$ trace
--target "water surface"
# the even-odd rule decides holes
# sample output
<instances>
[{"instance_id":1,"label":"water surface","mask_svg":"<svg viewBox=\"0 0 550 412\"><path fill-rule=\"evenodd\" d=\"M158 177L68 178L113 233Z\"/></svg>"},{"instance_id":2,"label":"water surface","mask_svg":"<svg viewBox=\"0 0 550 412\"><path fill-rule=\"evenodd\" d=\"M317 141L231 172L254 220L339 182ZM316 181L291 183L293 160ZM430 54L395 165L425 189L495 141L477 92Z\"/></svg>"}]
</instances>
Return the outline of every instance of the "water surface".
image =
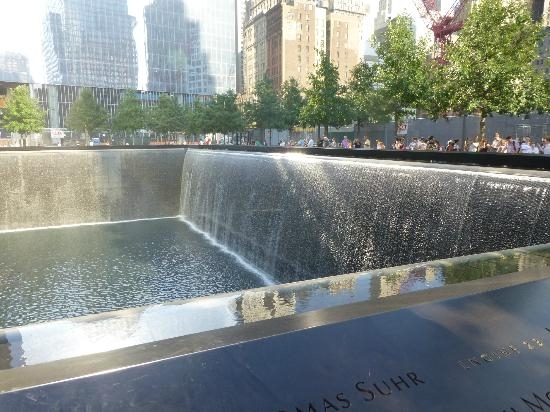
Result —
<instances>
[{"instance_id":1,"label":"water surface","mask_svg":"<svg viewBox=\"0 0 550 412\"><path fill-rule=\"evenodd\" d=\"M249 268L243 266L232 256L222 252L200 234L190 229L187 224L178 219L155 220L13 232L0 233L0 328L23 325L31 323L84 315L158 303L178 299L185 299L264 286L266 282Z\"/></svg>"}]
</instances>

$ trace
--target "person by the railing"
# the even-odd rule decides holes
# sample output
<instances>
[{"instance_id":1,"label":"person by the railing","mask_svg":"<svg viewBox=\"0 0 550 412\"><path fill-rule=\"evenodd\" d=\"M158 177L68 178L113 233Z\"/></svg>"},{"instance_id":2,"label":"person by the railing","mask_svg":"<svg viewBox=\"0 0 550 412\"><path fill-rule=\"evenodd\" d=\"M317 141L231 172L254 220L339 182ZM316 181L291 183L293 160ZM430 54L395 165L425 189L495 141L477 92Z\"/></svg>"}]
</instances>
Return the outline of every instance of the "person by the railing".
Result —
<instances>
[{"instance_id":1,"label":"person by the railing","mask_svg":"<svg viewBox=\"0 0 550 412\"><path fill-rule=\"evenodd\" d=\"M491 147L486 139L481 139L478 146L477 151L478 152L486 152L490 151Z\"/></svg>"},{"instance_id":2,"label":"person by the railing","mask_svg":"<svg viewBox=\"0 0 550 412\"><path fill-rule=\"evenodd\" d=\"M550 155L550 136L546 136L543 141L542 149L542 153L547 156Z\"/></svg>"},{"instance_id":3,"label":"person by the railing","mask_svg":"<svg viewBox=\"0 0 550 412\"><path fill-rule=\"evenodd\" d=\"M534 146L531 141L530 137L526 137L520 142L519 147L518 153L525 154L533 154L538 153L538 151Z\"/></svg>"},{"instance_id":4,"label":"person by the railing","mask_svg":"<svg viewBox=\"0 0 550 412\"><path fill-rule=\"evenodd\" d=\"M345 149L347 149L351 148L351 143L345 135L341 143L341 147Z\"/></svg>"}]
</instances>

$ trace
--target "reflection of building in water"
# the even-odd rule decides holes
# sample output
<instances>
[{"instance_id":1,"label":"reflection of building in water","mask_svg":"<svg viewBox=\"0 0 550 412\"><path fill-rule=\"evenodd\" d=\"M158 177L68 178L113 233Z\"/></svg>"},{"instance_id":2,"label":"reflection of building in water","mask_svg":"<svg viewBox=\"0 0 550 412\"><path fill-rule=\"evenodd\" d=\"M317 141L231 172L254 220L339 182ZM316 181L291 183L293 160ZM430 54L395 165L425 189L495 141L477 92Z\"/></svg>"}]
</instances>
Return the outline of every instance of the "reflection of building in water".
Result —
<instances>
[{"instance_id":1,"label":"reflection of building in water","mask_svg":"<svg viewBox=\"0 0 550 412\"><path fill-rule=\"evenodd\" d=\"M241 314L244 323L252 322L280 317L294 314L296 311L296 298L294 292L270 291L245 291L241 299L237 301L237 306L236 310Z\"/></svg>"},{"instance_id":2,"label":"reflection of building in water","mask_svg":"<svg viewBox=\"0 0 550 412\"><path fill-rule=\"evenodd\" d=\"M535 268L547 267L550 262L550 256L548 255L533 253L517 253L514 257L517 261L517 271L522 271L530 269Z\"/></svg>"},{"instance_id":3,"label":"reflection of building in water","mask_svg":"<svg viewBox=\"0 0 550 412\"><path fill-rule=\"evenodd\" d=\"M343 291L352 291L356 289L357 277L355 276L346 275L346 276L337 277L329 279L328 291L332 294L336 294Z\"/></svg>"},{"instance_id":4,"label":"reflection of building in water","mask_svg":"<svg viewBox=\"0 0 550 412\"><path fill-rule=\"evenodd\" d=\"M0 370L13 368L25 365L24 351L22 347L22 338L19 332L15 330L0 335Z\"/></svg>"},{"instance_id":5,"label":"reflection of building in water","mask_svg":"<svg viewBox=\"0 0 550 412\"><path fill-rule=\"evenodd\" d=\"M441 266L423 266L413 267L403 270L398 270L394 272L374 277L372 281L372 297L387 297L413 291L419 288L423 289L429 286L433 287L441 284L441 277L442 275Z\"/></svg>"},{"instance_id":6,"label":"reflection of building in water","mask_svg":"<svg viewBox=\"0 0 550 412\"><path fill-rule=\"evenodd\" d=\"M429 266L425 267L425 278L426 282L433 282L437 279L438 275L438 271L436 267L434 266Z\"/></svg>"},{"instance_id":7,"label":"reflection of building in water","mask_svg":"<svg viewBox=\"0 0 550 412\"><path fill-rule=\"evenodd\" d=\"M386 297L396 295L400 293L402 284L406 282L409 278L409 271L399 271L389 275L383 275L379 277L380 281L380 291L378 295L379 298Z\"/></svg>"}]
</instances>

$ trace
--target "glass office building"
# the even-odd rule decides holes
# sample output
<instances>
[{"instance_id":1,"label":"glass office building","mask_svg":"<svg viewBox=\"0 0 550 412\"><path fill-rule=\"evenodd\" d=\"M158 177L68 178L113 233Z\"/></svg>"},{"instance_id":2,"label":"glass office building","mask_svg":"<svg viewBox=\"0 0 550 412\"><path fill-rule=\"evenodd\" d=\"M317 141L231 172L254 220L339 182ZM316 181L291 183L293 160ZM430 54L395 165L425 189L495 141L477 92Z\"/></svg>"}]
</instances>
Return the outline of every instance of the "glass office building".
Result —
<instances>
[{"instance_id":1,"label":"glass office building","mask_svg":"<svg viewBox=\"0 0 550 412\"><path fill-rule=\"evenodd\" d=\"M29 84L34 95L48 111L47 127L62 127L68 110L82 88L91 88L97 98L112 114L126 89L136 90L145 105L153 105L162 93L174 95L181 104L236 88L236 0L2 0L0 3L0 15L3 21L0 25L0 95L17 84Z\"/></svg>"}]
</instances>

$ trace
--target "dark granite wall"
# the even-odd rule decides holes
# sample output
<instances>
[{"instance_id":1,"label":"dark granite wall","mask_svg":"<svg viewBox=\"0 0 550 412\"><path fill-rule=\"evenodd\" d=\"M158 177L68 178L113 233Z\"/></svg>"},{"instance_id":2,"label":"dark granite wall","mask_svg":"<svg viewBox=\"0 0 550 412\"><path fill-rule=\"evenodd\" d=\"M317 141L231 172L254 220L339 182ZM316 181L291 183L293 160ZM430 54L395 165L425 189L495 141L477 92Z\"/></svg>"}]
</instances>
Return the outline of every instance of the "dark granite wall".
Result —
<instances>
[{"instance_id":1,"label":"dark granite wall","mask_svg":"<svg viewBox=\"0 0 550 412\"><path fill-rule=\"evenodd\" d=\"M181 171L186 149L168 150L125 150L69 151L5 152L0 153L0 230L6 230L74 224L115 221L175 216L179 214L179 196L181 185Z\"/></svg>"},{"instance_id":2,"label":"dark granite wall","mask_svg":"<svg viewBox=\"0 0 550 412\"><path fill-rule=\"evenodd\" d=\"M411 164L355 159L343 159L297 155L291 156L201 151L189 150L184 163L181 206L184 217L253 264L283 282L431 260L550 242L550 219L546 218L550 183L550 174L540 171L537 178L518 174L497 173L493 170L467 167L455 168L425 164Z\"/></svg>"}]
</instances>

